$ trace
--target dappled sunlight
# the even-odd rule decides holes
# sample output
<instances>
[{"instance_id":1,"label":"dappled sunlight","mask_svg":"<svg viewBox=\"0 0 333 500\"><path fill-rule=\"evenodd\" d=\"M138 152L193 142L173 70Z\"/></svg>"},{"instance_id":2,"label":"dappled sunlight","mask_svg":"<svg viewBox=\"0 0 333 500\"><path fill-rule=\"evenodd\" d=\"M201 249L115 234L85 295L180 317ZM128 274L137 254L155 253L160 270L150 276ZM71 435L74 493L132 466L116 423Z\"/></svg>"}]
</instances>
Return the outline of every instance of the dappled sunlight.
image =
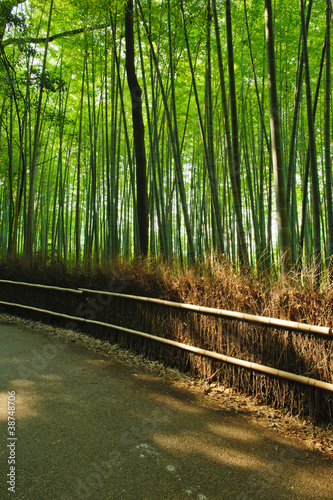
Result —
<instances>
[{"instance_id":1,"label":"dappled sunlight","mask_svg":"<svg viewBox=\"0 0 333 500\"><path fill-rule=\"evenodd\" d=\"M152 382L157 381L161 381L155 376L147 373L134 373L133 376L140 380Z\"/></svg>"},{"instance_id":2,"label":"dappled sunlight","mask_svg":"<svg viewBox=\"0 0 333 500\"><path fill-rule=\"evenodd\" d=\"M332 500L332 492L330 488L327 492L327 482L331 482L332 473L332 469L328 469L326 472L320 471L316 474L314 472L311 468L307 470L304 467L302 470L302 475L293 475L291 482L292 482L292 490L301 492L304 491L304 484L311 484L314 492L315 490L316 495L310 498L317 499L321 499Z\"/></svg>"},{"instance_id":3,"label":"dappled sunlight","mask_svg":"<svg viewBox=\"0 0 333 500\"><path fill-rule=\"evenodd\" d=\"M100 359L88 359L90 360L86 360L86 363L90 365L97 366L110 366L112 365L112 361L108 360Z\"/></svg>"},{"instance_id":4,"label":"dappled sunlight","mask_svg":"<svg viewBox=\"0 0 333 500\"><path fill-rule=\"evenodd\" d=\"M201 438L199 441L197 433L189 432L185 432L177 435L155 434L153 437L154 442L163 449L170 453L178 453L195 454L199 456L203 456L215 462L230 466L241 467L245 469L256 470L265 466L267 469L267 463L259 457L251 453L241 450L236 449L235 447L219 446L210 442L203 444ZM239 444L241 447L241 440Z\"/></svg>"},{"instance_id":5,"label":"dappled sunlight","mask_svg":"<svg viewBox=\"0 0 333 500\"><path fill-rule=\"evenodd\" d=\"M25 379L19 379L11 380L8 385L11 391L15 391L15 417L19 420L33 417L37 417L41 418L41 410L43 406L43 401L53 399L56 395L52 389L59 386L64 380L62 376L55 374L40 374L37 381L33 381ZM0 395L0 421L7 421L7 406L8 392L2 392ZM43 392L41 393L36 390L43 388ZM45 387L48 391L44 391Z\"/></svg>"},{"instance_id":6,"label":"dappled sunlight","mask_svg":"<svg viewBox=\"0 0 333 500\"><path fill-rule=\"evenodd\" d=\"M181 400L166 394L151 393L150 396L153 400L162 404L166 406L170 409L177 410L190 414L200 414L204 412L204 409L199 407L194 406L193 404L187 403Z\"/></svg>"},{"instance_id":7,"label":"dappled sunlight","mask_svg":"<svg viewBox=\"0 0 333 500\"><path fill-rule=\"evenodd\" d=\"M0 393L0 421L7 421L8 413L7 404L8 406L8 392L4 392Z\"/></svg>"},{"instance_id":8,"label":"dappled sunlight","mask_svg":"<svg viewBox=\"0 0 333 500\"><path fill-rule=\"evenodd\" d=\"M36 385L36 381L34 381L27 379L14 379L9 382L10 386L11 387L13 388L11 389L16 391L16 392L21 389L28 390L34 390L34 389Z\"/></svg>"},{"instance_id":9,"label":"dappled sunlight","mask_svg":"<svg viewBox=\"0 0 333 500\"><path fill-rule=\"evenodd\" d=\"M223 437L229 439L235 439L239 440L239 436L240 430L239 426L234 426L229 424L225 426L225 422L220 424L208 424L207 427L211 432L215 434ZM245 431L242 428L242 442L253 442L257 441L257 437L255 431L249 429Z\"/></svg>"},{"instance_id":10,"label":"dappled sunlight","mask_svg":"<svg viewBox=\"0 0 333 500\"><path fill-rule=\"evenodd\" d=\"M26 392L17 396L17 418L20 420L24 418L38 417L39 415L41 398L37 397L32 394Z\"/></svg>"},{"instance_id":11,"label":"dappled sunlight","mask_svg":"<svg viewBox=\"0 0 333 500\"><path fill-rule=\"evenodd\" d=\"M35 383L27 380L15 380L10 382L11 390L15 390L15 418L20 419L34 417L38 417L38 409L41 398L34 395L35 387ZM8 413L8 392L2 392L0 395L0 421L7 421Z\"/></svg>"},{"instance_id":12,"label":"dappled sunlight","mask_svg":"<svg viewBox=\"0 0 333 500\"><path fill-rule=\"evenodd\" d=\"M63 381L63 377L60 376L55 374L41 374L39 378L46 381L60 382Z\"/></svg>"}]
</instances>

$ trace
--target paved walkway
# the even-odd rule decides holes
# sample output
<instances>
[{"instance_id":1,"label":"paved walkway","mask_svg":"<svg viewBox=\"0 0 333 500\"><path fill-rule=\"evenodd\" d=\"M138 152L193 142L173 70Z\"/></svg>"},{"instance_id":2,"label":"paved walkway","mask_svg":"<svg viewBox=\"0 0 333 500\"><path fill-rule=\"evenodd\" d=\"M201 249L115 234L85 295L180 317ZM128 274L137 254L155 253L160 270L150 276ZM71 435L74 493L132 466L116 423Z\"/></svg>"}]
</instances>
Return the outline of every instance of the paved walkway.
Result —
<instances>
[{"instance_id":1,"label":"paved walkway","mask_svg":"<svg viewBox=\"0 0 333 500\"><path fill-rule=\"evenodd\" d=\"M279 500L288 499L333 499L332 462L323 460L319 454L310 453L296 442L278 436L274 431L257 426L245 417L225 410L208 409L190 391L177 389L163 379L152 375L144 369L122 364L110 357L101 356L66 340L54 338L34 329L0 321L0 498L35 500L112 499L134 500L195 499ZM8 399L15 404L15 429L10 437L8 433ZM15 401L8 395L15 391Z\"/></svg>"}]
</instances>

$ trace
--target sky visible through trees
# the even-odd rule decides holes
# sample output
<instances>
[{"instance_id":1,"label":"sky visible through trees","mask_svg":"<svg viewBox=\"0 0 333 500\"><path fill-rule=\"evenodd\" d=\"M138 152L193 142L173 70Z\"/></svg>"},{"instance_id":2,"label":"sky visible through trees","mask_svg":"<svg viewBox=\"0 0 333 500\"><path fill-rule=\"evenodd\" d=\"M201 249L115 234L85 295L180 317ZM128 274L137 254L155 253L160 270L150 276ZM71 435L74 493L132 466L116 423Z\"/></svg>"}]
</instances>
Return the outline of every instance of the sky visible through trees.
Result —
<instances>
[{"instance_id":1,"label":"sky visible through trees","mask_svg":"<svg viewBox=\"0 0 333 500\"><path fill-rule=\"evenodd\" d=\"M317 278L329 267L333 252L332 171L332 122L330 34L332 23L332 1L210 0L199 1L165 0L70 0L0 0L0 253L2 258L70 262L78 266L105 263L114 258L131 259L137 255L176 261L188 265L214 254L244 271L251 267L258 276L312 266Z\"/></svg>"}]
</instances>

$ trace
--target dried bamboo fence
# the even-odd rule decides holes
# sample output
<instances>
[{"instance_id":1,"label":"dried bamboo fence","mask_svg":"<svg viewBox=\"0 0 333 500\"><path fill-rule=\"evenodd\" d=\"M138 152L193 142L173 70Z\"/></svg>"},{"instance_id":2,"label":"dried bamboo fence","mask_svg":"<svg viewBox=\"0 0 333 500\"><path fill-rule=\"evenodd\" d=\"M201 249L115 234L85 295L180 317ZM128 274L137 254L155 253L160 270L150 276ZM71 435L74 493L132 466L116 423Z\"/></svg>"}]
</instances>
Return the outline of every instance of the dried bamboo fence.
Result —
<instances>
[{"instance_id":1,"label":"dried bamboo fence","mask_svg":"<svg viewBox=\"0 0 333 500\"><path fill-rule=\"evenodd\" d=\"M205 307L107 291L99 291L82 288L74 289L5 280L0 280L0 305L7 310L14 310L37 319L60 322L68 328L83 330L154 358L208 380L216 379L227 386L256 397L258 402L264 402L313 419L317 421L333 422L333 373L332 328Z\"/></svg>"}]
</instances>

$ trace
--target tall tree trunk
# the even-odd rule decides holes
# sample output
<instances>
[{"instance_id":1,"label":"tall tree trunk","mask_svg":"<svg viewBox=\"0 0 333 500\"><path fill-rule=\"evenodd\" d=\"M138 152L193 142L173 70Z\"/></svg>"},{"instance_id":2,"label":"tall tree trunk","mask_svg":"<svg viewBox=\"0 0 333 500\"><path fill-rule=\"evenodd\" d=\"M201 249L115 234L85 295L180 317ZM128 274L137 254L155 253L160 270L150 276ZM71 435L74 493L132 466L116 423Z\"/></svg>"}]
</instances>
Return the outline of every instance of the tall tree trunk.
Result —
<instances>
[{"instance_id":1,"label":"tall tree trunk","mask_svg":"<svg viewBox=\"0 0 333 500\"><path fill-rule=\"evenodd\" d=\"M42 108L42 103L45 80L45 74L48 49L48 42L50 34L50 30L53 6L53 0L51 0L48 22L47 34L44 53L42 72L39 95L36 119L34 135L33 152L30 168L29 189L28 205L27 222L25 243L24 250L24 255L28 262L33 261L34 228L35 225L34 220L34 207L35 185L36 166L38 153L39 141L40 123Z\"/></svg>"},{"instance_id":2,"label":"tall tree trunk","mask_svg":"<svg viewBox=\"0 0 333 500\"><path fill-rule=\"evenodd\" d=\"M207 54L208 64L206 82L209 89L207 93L209 102L208 107L208 140L207 140L201 112L196 83L194 67L193 67L191 54L187 31L183 4L183 0L180 3L186 43L194 93L196 103L200 129L209 179L210 183L212 204L213 210L212 217L213 219L215 214L216 227L218 235L218 243L217 247L221 255L224 251L222 225L222 218L221 218L217 184L213 142L212 115L211 82L210 53L210 21L211 23L210 1L208 2L207 21Z\"/></svg>"},{"instance_id":3,"label":"tall tree trunk","mask_svg":"<svg viewBox=\"0 0 333 500\"><path fill-rule=\"evenodd\" d=\"M81 199L80 201L81 177L81 161L82 139L83 110L84 91L85 81L86 55L85 55L83 64L82 79L80 106L79 130L78 143L77 173L76 200L75 227L75 235L76 261L76 265L79 269L80 265L81 243L80 242L81 234L80 236L81 214L80 207Z\"/></svg>"},{"instance_id":4,"label":"tall tree trunk","mask_svg":"<svg viewBox=\"0 0 333 500\"><path fill-rule=\"evenodd\" d=\"M140 245L140 250L143 255L147 255L148 251L148 201L145 146L144 137L144 126L142 114L142 91L137 78L135 68L134 52L133 5L133 0L127 0L125 11L125 27L126 49L126 66L128 85L130 90L132 106L132 113L136 170L137 204Z\"/></svg>"},{"instance_id":5,"label":"tall tree trunk","mask_svg":"<svg viewBox=\"0 0 333 500\"><path fill-rule=\"evenodd\" d=\"M240 263L244 269L248 268L249 262L245 235L242 218L241 199L241 194L239 188L240 183L237 178L234 161L235 160L233 152L233 142L231 138L231 134L229 122L229 114L226 93L223 62L217 13L216 0L212 0L212 5L214 20L217 47L219 66L220 79L222 102L224 123L226 136L229 169L231 182L237 229L237 234L239 243ZM226 10L229 16L230 14L230 1L228 7L226 4ZM238 172L239 175L239 158L237 157ZM231 51L230 55L233 54L231 46L230 51ZM237 133L237 144L238 142L238 131ZM231 18L229 22L231 23Z\"/></svg>"},{"instance_id":6,"label":"tall tree trunk","mask_svg":"<svg viewBox=\"0 0 333 500\"><path fill-rule=\"evenodd\" d=\"M238 189L239 195L241 191L240 174L240 163L239 146L238 127L237 108L237 104L235 82L234 66L233 43L232 29L231 8L230 0L226 0L225 4L226 6L226 17L227 39L228 60L229 78L230 107L231 118L232 140L233 161L234 167L234 172Z\"/></svg>"},{"instance_id":7,"label":"tall tree trunk","mask_svg":"<svg viewBox=\"0 0 333 500\"><path fill-rule=\"evenodd\" d=\"M160 70L158 62L152 41L151 35L147 25L140 1L138 0L138 4L144 25L156 71L156 74L162 97L170 138L174 161L178 188L182 207L185 226L187 236L187 240L189 252L190 263L194 266L196 261L195 256L195 252L193 238L190 223L187 204L182 168L178 135L173 132L172 121L166 93L165 92Z\"/></svg>"},{"instance_id":8,"label":"tall tree trunk","mask_svg":"<svg viewBox=\"0 0 333 500\"><path fill-rule=\"evenodd\" d=\"M333 271L333 219L332 196L332 183L331 160L331 142L330 129L331 125L330 118L331 96L331 61L330 32L332 16L332 9L331 0L327 0L326 3L326 82L325 91L326 95L325 112L325 162L326 184L327 223L327 259L329 262L330 270Z\"/></svg>"},{"instance_id":9,"label":"tall tree trunk","mask_svg":"<svg viewBox=\"0 0 333 500\"><path fill-rule=\"evenodd\" d=\"M302 258L304 242L308 237L309 229L308 230L309 223L307 213L308 203L308 182L310 170L310 144L308 144L306 156L304 172L303 190L302 211L302 221L299 239L298 248L298 259L297 264L298 270L301 270L302 264ZM317 108L319 96L319 92L321 84L321 80L324 66L325 54L326 48L324 43L319 67L319 71L312 113L313 117L313 122L315 122ZM310 251L307 247L305 252L307 256L310 254Z\"/></svg>"},{"instance_id":10,"label":"tall tree trunk","mask_svg":"<svg viewBox=\"0 0 333 500\"><path fill-rule=\"evenodd\" d=\"M11 89L11 98L10 102L12 107L13 102L15 103L15 107L18 124L19 142L20 147L19 164L17 179L17 189L15 207L13 214L13 223L9 231L8 255L12 257L16 257L17 242L18 222L25 182L25 177L26 171L24 151L23 126L23 122L26 118L21 119L21 111L18 97L19 93L16 89L16 85L14 85L15 79L10 71L14 71L6 56L4 49L0 42L0 57L5 69ZM24 117L25 117L27 109L26 110L27 103L24 110ZM1 116L3 113L5 102L4 100ZM3 14L0 10L0 15ZM8 161L11 161L10 156ZM1 22L0 24L0 31L1 29ZM0 35L0 39L1 41L1 33Z\"/></svg>"},{"instance_id":11,"label":"tall tree trunk","mask_svg":"<svg viewBox=\"0 0 333 500\"><path fill-rule=\"evenodd\" d=\"M304 64L305 74L307 109L308 130L309 140L309 148L311 169L312 187L312 202L313 222L314 252L315 262L314 260L316 280L318 281L320 277L321 259L321 241L320 218L320 199L318 173L317 164L316 147L314 127L314 120L312 108L312 103L308 54L307 45L307 35L305 22L304 7L303 0L300 0L300 8L302 31L303 44ZM312 2L311 0L309 8Z\"/></svg>"},{"instance_id":12,"label":"tall tree trunk","mask_svg":"<svg viewBox=\"0 0 333 500\"><path fill-rule=\"evenodd\" d=\"M150 202L151 208L150 207L151 217L151 253L153 248L152 246L154 242L154 214L156 210L160 246L160 250L163 257L167 256L167 245L164 215L160 205L160 199L158 191L158 187L156 170L156 157L154 140L153 135L153 129L152 118L154 118L154 113L151 117L148 98L148 91L146 81L146 74L144 64L144 59L142 47L140 29L138 28L137 33L138 37L141 66L142 77L147 115L147 124L149 136L150 154L149 162L151 174L151 187L153 195ZM155 255L156 253L156 249L154 249Z\"/></svg>"},{"instance_id":13,"label":"tall tree trunk","mask_svg":"<svg viewBox=\"0 0 333 500\"><path fill-rule=\"evenodd\" d=\"M275 67L274 35L273 31L272 10L271 0L265 0L265 17L266 39L267 61L269 90L270 112L271 140L271 145L276 204L278 228L278 233L282 275L286 275L291 269L292 264L290 242L290 236L288 222L286 198L283 161L279 107L277 96L276 74Z\"/></svg>"},{"instance_id":14,"label":"tall tree trunk","mask_svg":"<svg viewBox=\"0 0 333 500\"><path fill-rule=\"evenodd\" d=\"M301 27L300 36L300 45L298 57L298 68L296 74L296 81L294 103L294 107L291 136L289 147L289 155L287 171L287 177L286 198L290 232L292 259L293 263L297 261L297 240L298 240L296 232L297 222L296 180L296 144L298 128L300 107L301 103L303 78L304 55L302 47L302 29ZM310 3L307 13L306 26L306 32L308 29L310 20L312 3Z\"/></svg>"},{"instance_id":15,"label":"tall tree trunk","mask_svg":"<svg viewBox=\"0 0 333 500\"><path fill-rule=\"evenodd\" d=\"M8 249L7 254L10 256L12 252L13 223L14 206L13 193L13 95L10 98L10 115L9 134L7 131L8 139L8 179L9 187L8 185L9 198L9 202L8 239Z\"/></svg>"}]
</instances>

